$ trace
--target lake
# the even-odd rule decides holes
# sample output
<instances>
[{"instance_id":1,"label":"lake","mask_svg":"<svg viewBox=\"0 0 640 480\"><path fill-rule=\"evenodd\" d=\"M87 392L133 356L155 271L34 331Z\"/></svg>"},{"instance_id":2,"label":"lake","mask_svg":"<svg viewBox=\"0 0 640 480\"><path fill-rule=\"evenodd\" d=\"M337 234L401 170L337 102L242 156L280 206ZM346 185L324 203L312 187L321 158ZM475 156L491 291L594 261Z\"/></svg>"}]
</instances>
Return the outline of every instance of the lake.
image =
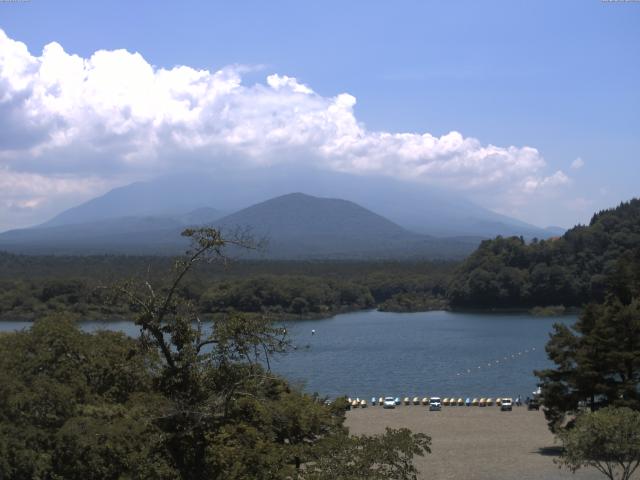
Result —
<instances>
[{"instance_id":1,"label":"lake","mask_svg":"<svg viewBox=\"0 0 640 480\"><path fill-rule=\"evenodd\" d=\"M372 311L362 311L320 320L283 322L297 349L272 361L272 369L308 390L332 397L344 395L369 399L373 396L412 396L470 397L527 396L537 387L532 371L550 366L544 349L554 322L573 324L577 317L569 315L558 318L535 317L528 314L458 313L440 311L416 313L396 313ZM82 322L82 328L87 331L108 328L136 336L138 329L130 322L91 322ZM29 322L0 322L0 331L23 329Z\"/></svg>"}]
</instances>

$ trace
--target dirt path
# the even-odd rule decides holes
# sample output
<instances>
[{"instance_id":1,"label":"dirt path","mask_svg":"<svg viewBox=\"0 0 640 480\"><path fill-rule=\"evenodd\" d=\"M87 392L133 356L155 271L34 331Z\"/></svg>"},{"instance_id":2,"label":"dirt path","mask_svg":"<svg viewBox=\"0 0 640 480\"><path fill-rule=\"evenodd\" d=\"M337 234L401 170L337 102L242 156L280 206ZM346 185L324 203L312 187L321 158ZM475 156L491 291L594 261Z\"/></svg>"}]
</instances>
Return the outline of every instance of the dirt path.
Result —
<instances>
[{"instance_id":1,"label":"dirt path","mask_svg":"<svg viewBox=\"0 0 640 480\"><path fill-rule=\"evenodd\" d=\"M445 407L439 412L429 412L426 406L400 406L393 410L386 410L378 406L348 411L346 424L354 434L382 433L387 426L393 428L407 427L416 432L423 432L432 436L432 453L422 458L417 458L416 463L423 479L456 479L529 480L566 479L585 480L606 478L594 470L579 470L575 475L565 469L561 470L552 462L558 450L553 435L548 431L542 411L529 411L524 407L514 407L513 412L501 412L498 407Z\"/></svg>"}]
</instances>

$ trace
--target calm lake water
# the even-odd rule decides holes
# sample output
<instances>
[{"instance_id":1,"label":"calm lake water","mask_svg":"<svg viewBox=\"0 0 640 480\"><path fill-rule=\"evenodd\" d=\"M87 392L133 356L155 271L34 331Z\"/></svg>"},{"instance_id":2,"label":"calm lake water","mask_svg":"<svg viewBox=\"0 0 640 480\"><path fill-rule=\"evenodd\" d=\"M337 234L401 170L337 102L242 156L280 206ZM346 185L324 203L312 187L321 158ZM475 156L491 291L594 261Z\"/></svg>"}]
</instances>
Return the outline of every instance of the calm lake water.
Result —
<instances>
[{"instance_id":1,"label":"calm lake water","mask_svg":"<svg viewBox=\"0 0 640 480\"><path fill-rule=\"evenodd\" d=\"M468 397L527 396L537 387L532 371L550 366L543 348L555 322L572 324L577 317L541 318L525 314L493 314L433 312L403 314L373 311L362 311L320 320L284 322L297 349L272 361L272 369L310 391L333 397L344 395L369 399L373 396L415 396ZM83 322L82 328L87 331L108 328L136 336L138 329L130 322L92 322ZM15 330L29 326L24 322L0 322L0 330Z\"/></svg>"}]
</instances>

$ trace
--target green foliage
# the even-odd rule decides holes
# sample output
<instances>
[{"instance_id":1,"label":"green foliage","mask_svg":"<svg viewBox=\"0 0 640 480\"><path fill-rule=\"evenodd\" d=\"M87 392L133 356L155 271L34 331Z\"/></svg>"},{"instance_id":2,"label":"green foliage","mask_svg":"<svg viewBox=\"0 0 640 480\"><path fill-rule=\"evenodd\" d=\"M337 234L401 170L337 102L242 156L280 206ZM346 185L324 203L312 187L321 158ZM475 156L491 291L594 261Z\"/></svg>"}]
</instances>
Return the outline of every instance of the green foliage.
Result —
<instances>
[{"instance_id":1,"label":"green foliage","mask_svg":"<svg viewBox=\"0 0 640 480\"><path fill-rule=\"evenodd\" d=\"M640 411L640 289L637 280L640 273L640 249L634 256L628 255L621 259L610 281L612 289L603 303L588 305L573 328L556 324L546 349L550 359L556 364L556 368L535 372L541 381L546 416L553 431L563 424L566 417L579 411L580 402L586 402L593 409L600 405L627 406Z\"/></svg>"},{"instance_id":2,"label":"green foliage","mask_svg":"<svg viewBox=\"0 0 640 480\"><path fill-rule=\"evenodd\" d=\"M207 327L200 320L196 302L182 289L184 280L195 265L210 260L226 261L222 250L228 245L244 246L244 239L224 239L213 229L185 231L194 242L194 249L176 262L171 275L162 283L129 281L117 285L115 295L128 303L142 334L136 341L114 332L81 333L71 317L61 315L36 321L30 330L0 336L0 477L18 480L143 479L294 479L298 464L314 465L313 474L324 475L321 465L333 465L324 457L343 454L330 446L339 444L353 450L354 460L364 467L377 457L372 478L415 478L412 457L428 451L428 437L403 431L387 433L384 437L358 437L351 440L343 426L345 407L344 399L328 406L323 399L297 391L261 365L273 354L283 351L288 345L282 329L273 327L266 317L257 315L246 317L233 313L219 317ZM51 290L56 296L69 294L68 289L57 285Z\"/></svg>"},{"instance_id":3,"label":"green foliage","mask_svg":"<svg viewBox=\"0 0 640 480\"><path fill-rule=\"evenodd\" d=\"M233 311L249 313L271 313L291 318L310 318L330 316L342 312L377 307L392 311L415 311L446 307L444 293L454 264L422 262L328 262L241 261L220 267L204 264L182 282L176 295L197 303L203 316ZM81 315L83 319L128 318L134 313L126 302L108 302L108 290L105 286L127 278L136 278L137 282L159 283L172 263L165 257L88 256L66 257L35 257L0 253L0 319L34 319L46 314L66 312Z\"/></svg>"},{"instance_id":4,"label":"green foliage","mask_svg":"<svg viewBox=\"0 0 640 480\"><path fill-rule=\"evenodd\" d=\"M465 260L456 272L449 287L448 294L452 306L456 308L517 308L554 305L580 306L591 301L603 301L607 287L606 279L615 269L616 261L640 245L640 199L634 199L615 208L595 214L588 226L577 226L559 238L527 243L520 237L499 238L483 242L473 254Z\"/></svg>"},{"instance_id":5,"label":"green foliage","mask_svg":"<svg viewBox=\"0 0 640 480\"><path fill-rule=\"evenodd\" d=\"M558 460L559 464L568 468L573 472L582 467L591 467L595 468L611 480L629 480L640 464L640 412L625 408L613 408L609 407L596 412L584 413L578 416L572 428L564 429L559 436L563 445L563 452Z\"/></svg>"},{"instance_id":6,"label":"green foliage","mask_svg":"<svg viewBox=\"0 0 640 480\"><path fill-rule=\"evenodd\" d=\"M153 429L148 423L134 420L154 402L150 368L155 362L154 355L140 355L133 340L115 332L101 332L91 335L80 332L72 321L64 317L51 317L37 321L30 330L0 337L0 454L0 478L24 479L41 478L120 478L112 475L100 475L101 471L116 461L141 466L151 453L147 444L139 443L143 433ZM164 478L142 475L136 478ZM130 429L141 430L132 436Z\"/></svg>"},{"instance_id":7,"label":"green foliage","mask_svg":"<svg viewBox=\"0 0 640 480\"><path fill-rule=\"evenodd\" d=\"M370 308L374 307L374 300L368 289L353 282L300 276L271 276L254 277L241 280L220 282L211 287L201 296L200 303L203 311L214 313L232 310L267 313L271 312L296 314L298 315L335 313L340 311Z\"/></svg>"},{"instance_id":8,"label":"green foliage","mask_svg":"<svg viewBox=\"0 0 640 480\"><path fill-rule=\"evenodd\" d=\"M403 312L416 312L438 310L447 310L449 307L448 303L444 297L435 297L428 295L422 295L407 293L401 293L393 296L382 303L377 307L380 311Z\"/></svg>"},{"instance_id":9,"label":"green foliage","mask_svg":"<svg viewBox=\"0 0 640 480\"><path fill-rule=\"evenodd\" d=\"M300 476L301 480L329 480L333 479L350 480L366 479L371 480L416 480L418 472L413 463L413 457L430 453L431 438L424 434L413 434L410 430L403 428L398 430L387 428L385 434L380 436L354 436L340 435L330 438L323 447L328 451L316 461L306 465Z\"/></svg>"}]
</instances>

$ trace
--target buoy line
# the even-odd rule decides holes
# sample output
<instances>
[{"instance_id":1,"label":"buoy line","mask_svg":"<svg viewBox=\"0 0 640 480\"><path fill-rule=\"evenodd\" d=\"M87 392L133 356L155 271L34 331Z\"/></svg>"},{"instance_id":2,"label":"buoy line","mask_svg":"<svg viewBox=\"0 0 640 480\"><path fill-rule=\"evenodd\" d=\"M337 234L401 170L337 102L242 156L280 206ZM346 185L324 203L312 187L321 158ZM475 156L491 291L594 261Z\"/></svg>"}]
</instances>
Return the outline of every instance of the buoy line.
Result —
<instances>
[{"instance_id":1,"label":"buoy line","mask_svg":"<svg viewBox=\"0 0 640 480\"><path fill-rule=\"evenodd\" d=\"M459 372L455 373L454 377L459 377L471 374L478 371L482 371L483 368L486 369L497 366L507 363L511 360L515 360L523 356L536 351L536 347L531 347L531 348L509 354L505 355L501 359L497 359L481 363L481 364L474 367L467 368Z\"/></svg>"}]
</instances>

